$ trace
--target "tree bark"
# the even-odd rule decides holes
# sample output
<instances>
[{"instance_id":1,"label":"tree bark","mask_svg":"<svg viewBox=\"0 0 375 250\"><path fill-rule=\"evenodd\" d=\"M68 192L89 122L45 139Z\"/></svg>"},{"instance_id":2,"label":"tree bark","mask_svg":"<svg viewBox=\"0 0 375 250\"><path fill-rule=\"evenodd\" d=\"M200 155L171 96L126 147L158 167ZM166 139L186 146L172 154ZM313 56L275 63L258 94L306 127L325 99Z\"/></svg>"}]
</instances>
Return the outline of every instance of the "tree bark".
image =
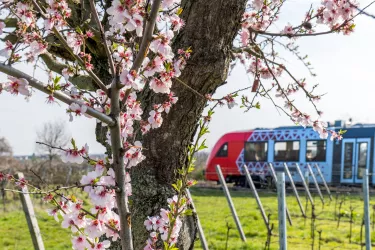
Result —
<instances>
[{"instance_id":1,"label":"tree bark","mask_svg":"<svg viewBox=\"0 0 375 250\"><path fill-rule=\"evenodd\" d=\"M175 81L172 90L178 96L179 100L172 108L169 114L165 117L161 127L152 131L143 137L144 152L146 159L139 165L133 168L131 172L133 192L131 199L132 222L134 249L143 249L149 234L143 225L144 220L149 216L159 215L160 208L167 206L167 198L172 197L175 193L171 185L176 180L177 174L176 170L184 165L187 159L187 148L193 139L198 122L206 103L205 99L195 94L180 83ZM247 0L186 0L181 3L183 9L182 18L187 22L182 31L177 35L173 44L174 51L180 48L185 49L191 46L193 53L181 75L180 79L203 95L212 93L226 80L231 59L231 50L234 39L240 27L240 22ZM193 249L197 231L194 217L190 216L185 218L181 231L178 248L183 249ZM161 103L160 96L147 89L141 95L143 107L149 107L154 103Z\"/></svg>"}]
</instances>

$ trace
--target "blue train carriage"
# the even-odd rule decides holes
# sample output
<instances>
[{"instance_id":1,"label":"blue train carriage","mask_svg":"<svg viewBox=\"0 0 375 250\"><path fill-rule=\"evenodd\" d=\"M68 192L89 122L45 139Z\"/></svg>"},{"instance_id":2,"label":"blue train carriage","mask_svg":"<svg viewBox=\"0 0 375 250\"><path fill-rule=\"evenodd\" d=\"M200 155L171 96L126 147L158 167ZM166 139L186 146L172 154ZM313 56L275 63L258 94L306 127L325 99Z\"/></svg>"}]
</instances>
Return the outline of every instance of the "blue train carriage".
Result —
<instances>
[{"instance_id":1,"label":"blue train carriage","mask_svg":"<svg viewBox=\"0 0 375 250\"><path fill-rule=\"evenodd\" d=\"M309 163L319 183L323 183L321 179L318 175L315 166L316 163L322 172L327 183L333 185L360 185L362 182L362 178L365 168L369 169L369 173L374 173L374 150L375 124L358 124L348 127L341 121L336 121L334 127L330 127L331 130L339 131L341 129L346 131L344 138L340 141L331 141L330 138L324 139L320 139L318 134L311 128L295 127L281 127L273 129L255 129L244 143L244 147L238 156L236 162L238 169L241 173L245 164L254 179L255 176L266 182L270 175L270 171L267 162L273 163L276 168L281 166L286 162L291 170L292 177L295 182L301 182L299 175L293 170L298 162L303 175L307 170L307 164ZM370 183L375 184L375 176L370 177Z\"/></svg>"}]
</instances>

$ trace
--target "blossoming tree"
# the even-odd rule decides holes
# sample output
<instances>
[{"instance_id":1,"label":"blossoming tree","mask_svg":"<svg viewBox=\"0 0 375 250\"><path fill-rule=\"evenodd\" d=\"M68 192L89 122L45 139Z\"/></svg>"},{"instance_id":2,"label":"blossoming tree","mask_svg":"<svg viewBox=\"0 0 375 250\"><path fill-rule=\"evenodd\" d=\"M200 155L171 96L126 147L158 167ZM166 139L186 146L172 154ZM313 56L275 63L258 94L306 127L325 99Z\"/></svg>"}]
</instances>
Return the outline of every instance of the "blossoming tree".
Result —
<instances>
[{"instance_id":1,"label":"blossoming tree","mask_svg":"<svg viewBox=\"0 0 375 250\"><path fill-rule=\"evenodd\" d=\"M284 24L285 28L278 31L273 27L284 4L284 0L232 0L220 1L194 0L76 0L0 0L1 11L0 32L2 41L0 71L8 76L7 81L0 84L1 91L30 98L34 90L46 93L48 105L57 102L66 103L70 122L81 116L98 120L95 132L96 139L107 149L107 158L96 161L89 158L88 145L77 145L73 139L69 148L60 148L63 161L74 163L90 162L94 169L83 176L79 184L68 188L83 188L91 200L91 204L84 204L77 195L65 196L61 188L50 190L40 190L24 180L0 173L0 179L7 178L21 188L27 185L37 193L44 194L44 200L52 205L49 212L65 228L71 229L73 249L192 249L196 235L195 219L191 214L185 190L195 183L187 178L194 165L194 153L206 147L201 139L208 131L207 126L216 107L226 103L232 109L241 89L221 98L213 98L212 94L226 80L231 64L242 64L253 78L249 85L253 97L241 96L242 108L260 108L256 100L263 97L282 102L281 106L275 102L275 106L283 111L297 124L313 127L322 137L341 138L341 132L328 131L315 104L322 97L302 79L297 79L289 68L278 60L276 48L284 48L294 54L308 67L307 63L296 52L294 43L298 37L322 35L335 32L349 35L354 29L353 19L360 13L356 2L344 0L323 0L320 5L309 9L300 24ZM301 91L316 109L316 114L306 114L294 104L293 95ZM48 76L48 81L43 82L23 72L24 67L41 67ZM207 103L211 105L207 114L201 115ZM288 83L279 79L281 75L288 77Z\"/></svg>"}]
</instances>

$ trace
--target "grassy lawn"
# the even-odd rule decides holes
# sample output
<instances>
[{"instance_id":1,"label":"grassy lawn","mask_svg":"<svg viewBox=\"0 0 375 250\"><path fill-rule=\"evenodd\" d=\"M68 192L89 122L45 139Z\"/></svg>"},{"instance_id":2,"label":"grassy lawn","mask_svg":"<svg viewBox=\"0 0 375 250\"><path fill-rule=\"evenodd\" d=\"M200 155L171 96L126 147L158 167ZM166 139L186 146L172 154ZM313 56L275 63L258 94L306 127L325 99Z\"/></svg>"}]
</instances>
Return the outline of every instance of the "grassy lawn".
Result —
<instances>
[{"instance_id":1,"label":"grassy lawn","mask_svg":"<svg viewBox=\"0 0 375 250\"><path fill-rule=\"evenodd\" d=\"M246 244L241 241L222 190L216 189L193 188L191 191L210 249L263 249L267 236L267 231L257 208L255 200L249 190L230 190L247 239ZM317 217L315 235L315 249L319 249L319 236L317 231L321 230L320 249L361 249L359 244L360 238L361 219L363 215L363 203L358 194L347 195L341 209L342 216L339 228L337 228L337 221L334 217L335 205L335 195L332 202L325 196L326 203L323 207L318 197L315 196L316 209L315 213ZM32 249L32 244L23 212L19 200L6 206L7 211L3 211L2 205L0 205L0 249L11 250ZM39 201L34 200L35 208L39 224L46 249L58 250L63 249L71 249L70 240L70 230L63 229L45 212L46 206L41 206ZM311 233L311 219L306 220L302 217L295 198L292 193L288 193L287 203L292 216L293 226L288 226L288 249L311 249L312 240ZM271 241L271 249L278 249L277 206L276 194L269 192L259 194L267 214L271 213L271 221L274 225L273 234ZM350 205L354 208L354 219L352 237L352 244L349 243L349 222ZM305 195L300 191L301 198L305 207ZM201 249L199 239L194 249ZM307 211L308 217L312 216L310 206ZM337 199L339 203L344 195L340 195ZM375 195L371 199L375 205ZM372 234L373 239L375 243L375 234Z\"/></svg>"},{"instance_id":2,"label":"grassy lawn","mask_svg":"<svg viewBox=\"0 0 375 250\"><path fill-rule=\"evenodd\" d=\"M247 239L246 243L242 243L222 190L204 189L193 189L191 191L210 249L264 249L265 244L267 237L267 231L257 206L255 200L249 191L243 190L239 191L231 190L232 197L245 234ZM335 209L336 197L334 196L332 202L329 202L329 197L325 197L325 205L323 207L319 197L314 195L315 205L316 206L315 213L317 218L314 223L316 224L314 249L319 249L319 232L321 229L321 234L320 249L361 249L360 244L360 239L361 219L363 215L363 202L357 193L350 195L342 195L338 197L337 212L341 200L346 197L341 209L342 216L339 228L336 227L338 223L335 219ZM288 249L312 249L311 224L311 207L308 208L307 213L309 218L306 221L301 215L296 199L292 193L287 193L287 202L292 218L293 226L288 225L287 229L288 241ZM277 203L276 194L268 192L260 194L261 200L266 211L266 214L271 214L271 221L274 225L273 234L271 241L271 249L278 249L278 238ZM354 220L351 240L352 244L349 243L349 231L350 226L349 221L350 207L354 208ZM301 190L300 197L305 207L305 196ZM197 242L196 249L200 249L200 242ZM375 240L375 235L373 232L372 237L373 243ZM375 196L371 197L374 202L370 205L375 204ZM228 248L225 247L228 240Z\"/></svg>"},{"instance_id":3,"label":"grassy lawn","mask_svg":"<svg viewBox=\"0 0 375 250\"><path fill-rule=\"evenodd\" d=\"M8 211L4 212L2 206L0 212L0 250L28 250L33 249L32 241L28 229L27 224L21 205L20 201L13 203L6 207ZM36 205L35 210L44 243L46 249L60 250L71 249L70 234L70 230L62 229L59 224L51 217L38 205Z\"/></svg>"}]
</instances>

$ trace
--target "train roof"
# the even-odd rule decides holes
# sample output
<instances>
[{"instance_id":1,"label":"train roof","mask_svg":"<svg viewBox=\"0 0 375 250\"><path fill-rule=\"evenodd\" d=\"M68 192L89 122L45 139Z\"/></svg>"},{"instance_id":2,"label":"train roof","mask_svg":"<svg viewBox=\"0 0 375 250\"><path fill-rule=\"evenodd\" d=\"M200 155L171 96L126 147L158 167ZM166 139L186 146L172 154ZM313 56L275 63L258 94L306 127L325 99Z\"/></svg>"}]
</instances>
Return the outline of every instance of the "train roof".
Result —
<instances>
[{"instance_id":1,"label":"train roof","mask_svg":"<svg viewBox=\"0 0 375 250\"><path fill-rule=\"evenodd\" d=\"M337 131L341 129L346 131L345 135L344 133L344 138L347 137L373 137L375 134L375 124L371 123L365 124L367 123L356 123L356 124L349 126L329 126L328 130L333 130ZM312 129L312 127L307 127L305 128L301 126L279 126L281 127L271 128L258 128L247 130L239 131L235 131L227 133L232 135L237 134L239 137L238 133L250 133L254 131L267 131L288 130L297 130Z\"/></svg>"}]
</instances>

